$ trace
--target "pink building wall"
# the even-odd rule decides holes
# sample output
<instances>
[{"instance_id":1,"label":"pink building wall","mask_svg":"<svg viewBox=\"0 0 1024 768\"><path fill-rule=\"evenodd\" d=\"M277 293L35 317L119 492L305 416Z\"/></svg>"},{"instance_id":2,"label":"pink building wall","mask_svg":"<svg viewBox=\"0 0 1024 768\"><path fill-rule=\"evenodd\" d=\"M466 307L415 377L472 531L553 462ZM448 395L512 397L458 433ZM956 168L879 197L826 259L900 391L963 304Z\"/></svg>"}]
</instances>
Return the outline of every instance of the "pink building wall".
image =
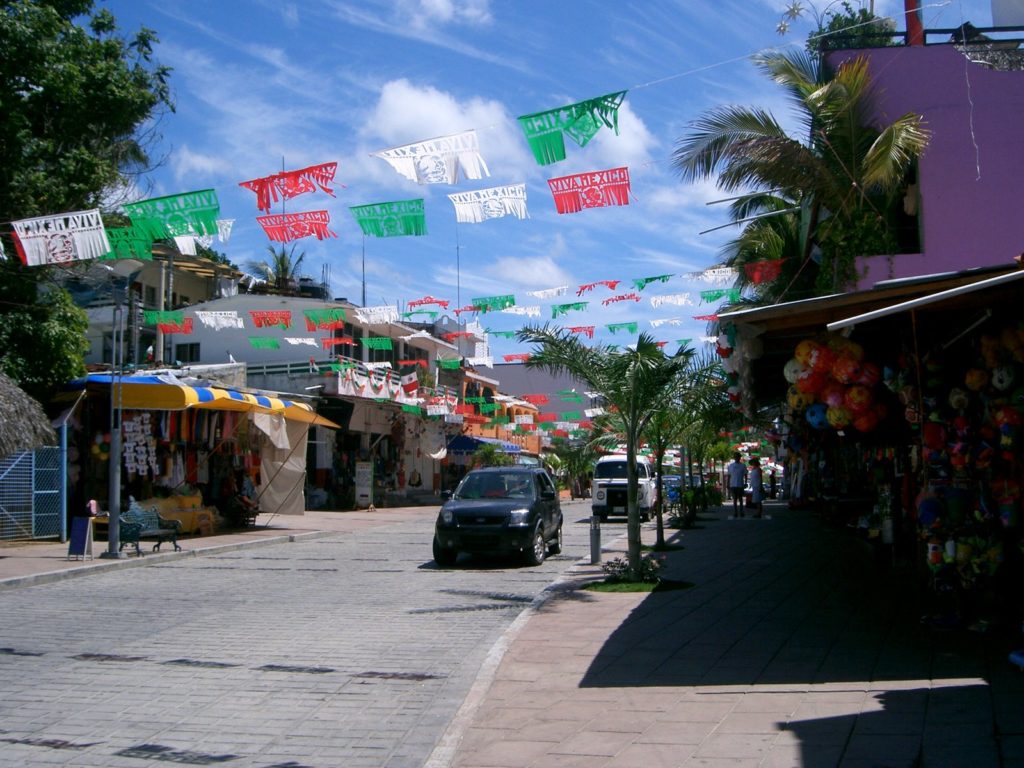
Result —
<instances>
[{"instance_id":1,"label":"pink building wall","mask_svg":"<svg viewBox=\"0 0 1024 768\"><path fill-rule=\"evenodd\" d=\"M919 164L921 246L924 253L862 258L860 267L868 269L857 288L869 288L880 280L954 271L983 266L1005 265L1024 250L1024 71L998 72L970 62L950 44L844 52L841 56L868 55L879 122L889 122L908 112L922 114L931 133L931 141Z\"/></svg>"}]
</instances>

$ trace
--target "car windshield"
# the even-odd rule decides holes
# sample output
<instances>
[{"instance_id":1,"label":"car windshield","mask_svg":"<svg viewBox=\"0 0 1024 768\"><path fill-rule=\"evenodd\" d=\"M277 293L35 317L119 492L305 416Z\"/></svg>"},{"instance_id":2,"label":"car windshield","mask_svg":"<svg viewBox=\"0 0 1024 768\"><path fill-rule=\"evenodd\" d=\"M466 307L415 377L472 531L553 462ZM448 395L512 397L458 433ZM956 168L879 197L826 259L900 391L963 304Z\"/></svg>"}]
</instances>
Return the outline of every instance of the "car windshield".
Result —
<instances>
[{"instance_id":1,"label":"car windshield","mask_svg":"<svg viewBox=\"0 0 1024 768\"><path fill-rule=\"evenodd\" d=\"M532 499L534 495L534 484L529 474L520 472L514 473L482 472L480 473L471 473L465 477L456 490L453 498L462 499L499 499L503 498L524 499Z\"/></svg>"},{"instance_id":2,"label":"car windshield","mask_svg":"<svg viewBox=\"0 0 1024 768\"><path fill-rule=\"evenodd\" d=\"M594 468L594 477L606 480L624 480L626 476L626 462L622 461L603 461Z\"/></svg>"},{"instance_id":3,"label":"car windshield","mask_svg":"<svg viewBox=\"0 0 1024 768\"><path fill-rule=\"evenodd\" d=\"M626 480L626 463L624 459L623 461L601 461L594 469L594 477L600 480ZM645 479L650 476L647 471L647 465L637 462L636 469L636 476Z\"/></svg>"}]
</instances>

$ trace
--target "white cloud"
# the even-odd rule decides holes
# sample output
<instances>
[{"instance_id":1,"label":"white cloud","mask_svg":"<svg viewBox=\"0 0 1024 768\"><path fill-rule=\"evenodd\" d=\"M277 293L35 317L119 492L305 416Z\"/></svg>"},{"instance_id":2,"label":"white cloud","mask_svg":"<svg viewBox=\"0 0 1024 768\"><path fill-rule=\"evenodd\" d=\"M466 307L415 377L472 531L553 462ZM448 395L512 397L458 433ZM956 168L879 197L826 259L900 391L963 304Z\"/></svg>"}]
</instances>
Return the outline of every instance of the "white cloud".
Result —
<instances>
[{"instance_id":1,"label":"white cloud","mask_svg":"<svg viewBox=\"0 0 1024 768\"><path fill-rule=\"evenodd\" d=\"M369 152L473 129L477 131L481 154L491 170L492 176L502 179L502 183L523 180L527 171L533 171L535 164L518 132L518 125L499 101L474 97L461 102L453 95L429 85L416 85L405 79L386 82L381 89L379 99L368 115L360 131ZM397 178L392 170L382 161L374 158L373 163L383 179Z\"/></svg>"},{"instance_id":2,"label":"white cloud","mask_svg":"<svg viewBox=\"0 0 1024 768\"><path fill-rule=\"evenodd\" d=\"M171 161L176 181L192 183L197 179L207 179L232 172L232 165L223 158L194 152L186 145L175 149Z\"/></svg>"}]
</instances>

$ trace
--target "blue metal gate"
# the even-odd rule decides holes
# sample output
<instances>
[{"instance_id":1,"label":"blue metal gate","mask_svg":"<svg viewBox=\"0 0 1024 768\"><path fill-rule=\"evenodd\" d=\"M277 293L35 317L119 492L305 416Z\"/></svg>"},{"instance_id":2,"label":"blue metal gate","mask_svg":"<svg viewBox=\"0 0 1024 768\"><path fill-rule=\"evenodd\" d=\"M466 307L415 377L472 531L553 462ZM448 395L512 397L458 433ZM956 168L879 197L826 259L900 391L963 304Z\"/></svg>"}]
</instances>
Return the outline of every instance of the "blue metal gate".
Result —
<instances>
[{"instance_id":1,"label":"blue metal gate","mask_svg":"<svg viewBox=\"0 0 1024 768\"><path fill-rule=\"evenodd\" d=\"M64 537L64 518L62 449L58 447L43 447L32 451L15 454L0 460L0 540L16 540Z\"/></svg>"}]
</instances>

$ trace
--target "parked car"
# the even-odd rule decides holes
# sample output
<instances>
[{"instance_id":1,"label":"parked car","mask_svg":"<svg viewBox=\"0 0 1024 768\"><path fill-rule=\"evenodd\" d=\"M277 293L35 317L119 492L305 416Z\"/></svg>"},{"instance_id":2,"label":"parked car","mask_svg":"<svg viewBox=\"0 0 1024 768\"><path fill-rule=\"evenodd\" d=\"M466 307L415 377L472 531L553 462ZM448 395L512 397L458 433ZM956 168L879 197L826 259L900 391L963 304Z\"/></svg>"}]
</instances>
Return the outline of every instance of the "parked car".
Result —
<instances>
[{"instance_id":1,"label":"parked car","mask_svg":"<svg viewBox=\"0 0 1024 768\"><path fill-rule=\"evenodd\" d=\"M471 470L458 485L451 497L442 506L436 522L433 549L434 561L444 568L454 564L460 552L494 555L520 554L528 565L540 565L548 553L557 554L561 551L563 518L555 484L543 468L528 466L505 466Z\"/></svg>"},{"instance_id":2,"label":"parked car","mask_svg":"<svg viewBox=\"0 0 1024 768\"><path fill-rule=\"evenodd\" d=\"M595 466L593 478L592 514L604 521L611 515L628 515L627 496L627 459L625 455L615 454L600 457ZM637 501L641 520L646 521L651 518L656 502L655 472L649 461L642 457L637 457L638 493Z\"/></svg>"}]
</instances>

